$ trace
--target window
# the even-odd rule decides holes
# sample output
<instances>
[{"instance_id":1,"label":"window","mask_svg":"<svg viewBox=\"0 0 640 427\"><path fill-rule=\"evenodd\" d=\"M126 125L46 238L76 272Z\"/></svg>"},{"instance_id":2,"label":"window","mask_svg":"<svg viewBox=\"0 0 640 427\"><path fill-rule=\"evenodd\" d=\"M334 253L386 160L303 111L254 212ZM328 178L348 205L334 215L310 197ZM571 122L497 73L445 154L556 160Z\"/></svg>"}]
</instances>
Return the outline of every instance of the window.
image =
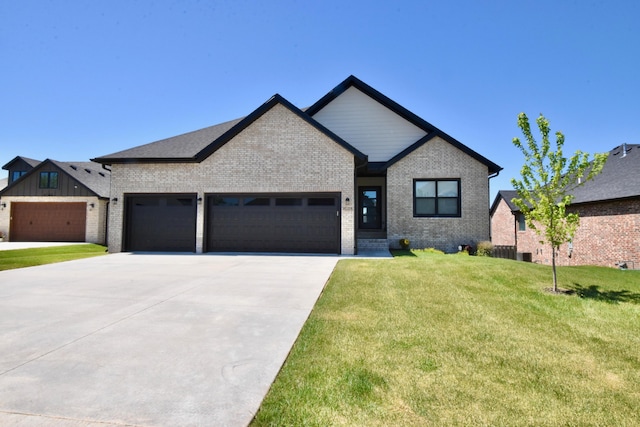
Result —
<instances>
[{"instance_id":1,"label":"window","mask_svg":"<svg viewBox=\"0 0 640 427\"><path fill-rule=\"evenodd\" d=\"M335 206L335 198L326 197L326 198L319 197L317 198L309 198L308 201L308 206Z\"/></svg>"},{"instance_id":2,"label":"window","mask_svg":"<svg viewBox=\"0 0 640 427\"><path fill-rule=\"evenodd\" d=\"M278 206L302 206L302 199L300 198L276 198L275 205Z\"/></svg>"},{"instance_id":3,"label":"window","mask_svg":"<svg viewBox=\"0 0 640 427\"><path fill-rule=\"evenodd\" d=\"M520 213L517 214L518 230L521 231L525 231L526 229L526 223L524 214Z\"/></svg>"},{"instance_id":4,"label":"window","mask_svg":"<svg viewBox=\"0 0 640 427\"><path fill-rule=\"evenodd\" d=\"M460 188L460 179L428 180L420 180L416 179L414 182L414 217L461 217Z\"/></svg>"},{"instance_id":5,"label":"window","mask_svg":"<svg viewBox=\"0 0 640 427\"><path fill-rule=\"evenodd\" d=\"M270 204L270 198L266 197L245 197L244 200L243 205L246 206L269 206Z\"/></svg>"},{"instance_id":6,"label":"window","mask_svg":"<svg viewBox=\"0 0 640 427\"><path fill-rule=\"evenodd\" d=\"M11 182L13 182L20 178L22 176L26 174L26 171L13 171L12 173Z\"/></svg>"},{"instance_id":7,"label":"window","mask_svg":"<svg viewBox=\"0 0 640 427\"><path fill-rule=\"evenodd\" d=\"M212 205L217 206L239 206L239 203L240 199L236 197L217 196L212 198Z\"/></svg>"},{"instance_id":8,"label":"window","mask_svg":"<svg viewBox=\"0 0 640 427\"><path fill-rule=\"evenodd\" d=\"M58 188L58 172L41 172L40 177L39 188L47 188L54 189Z\"/></svg>"},{"instance_id":9,"label":"window","mask_svg":"<svg viewBox=\"0 0 640 427\"><path fill-rule=\"evenodd\" d=\"M358 209L359 211L358 224L360 229L382 229L382 216L381 195L382 191L380 186L375 187L359 187Z\"/></svg>"}]
</instances>

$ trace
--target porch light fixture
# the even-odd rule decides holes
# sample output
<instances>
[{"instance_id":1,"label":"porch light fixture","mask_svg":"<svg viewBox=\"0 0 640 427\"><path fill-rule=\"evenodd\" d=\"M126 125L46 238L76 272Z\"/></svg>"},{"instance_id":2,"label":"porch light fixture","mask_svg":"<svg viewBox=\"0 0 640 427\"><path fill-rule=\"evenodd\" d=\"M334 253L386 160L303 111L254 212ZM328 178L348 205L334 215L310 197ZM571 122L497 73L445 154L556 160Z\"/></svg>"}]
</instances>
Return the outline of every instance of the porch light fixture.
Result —
<instances>
[{"instance_id":1,"label":"porch light fixture","mask_svg":"<svg viewBox=\"0 0 640 427\"><path fill-rule=\"evenodd\" d=\"M4 202L0 204L0 206L3 210L4 209L6 208L6 202L5 204Z\"/></svg>"},{"instance_id":2,"label":"porch light fixture","mask_svg":"<svg viewBox=\"0 0 640 427\"><path fill-rule=\"evenodd\" d=\"M117 203L118 199L119 198L116 197L112 198L112 202Z\"/></svg>"},{"instance_id":3,"label":"porch light fixture","mask_svg":"<svg viewBox=\"0 0 640 427\"><path fill-rule=\"evenodd\" d=\"M90 210L91 208L92 210L95 206L95 203L89 203Z\"/></svg>"},{"instance_id":4,"label":"porch light fixture","mask_svg":"<svg viewBox=\"0 0 640 427\"><path fill-rule=\"evenodd\" d=\"M197 200L198 204L201 204L203 199L201 198L203 197L198 197Z\"/></svg>"}]
</instances>

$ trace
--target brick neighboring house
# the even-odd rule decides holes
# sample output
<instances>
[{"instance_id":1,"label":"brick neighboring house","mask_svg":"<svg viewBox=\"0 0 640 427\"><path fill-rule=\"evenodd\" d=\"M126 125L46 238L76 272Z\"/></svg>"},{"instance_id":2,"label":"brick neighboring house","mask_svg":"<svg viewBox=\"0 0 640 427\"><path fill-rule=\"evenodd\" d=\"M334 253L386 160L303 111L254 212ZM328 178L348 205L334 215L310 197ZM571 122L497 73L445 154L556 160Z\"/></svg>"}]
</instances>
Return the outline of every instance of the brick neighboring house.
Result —
<instances>
[{"instance_id":1,"label":"brick neighboring house","mask_svg":"<svg viewBox=\"0 0 640 427\"><path fill-rule=\"evenodd\" d=\"M562 245L557 255L557 264L565 266L578 265L596 265L614 267L625 261L629 268L640 268L640 173L640 145L625 144L612 149L601 173L573 191L574 199L568 211L578 212L580 219L580 225L571 244ZM523 216L515 205L510 200L518 195L515 191L500 191L493 202L491 209L491 227L492 241L494 245L515 245L520 253L531 253L533 263L551 264L551 250L547 244L541 245L537 234L526 227Z\"/></svg>"},{"instance_id":2,"label":"brick neighboring house","mask_svg":"<svg viewBox=\"0 0 640 427\"><path fill-rule=\"evenodd\" d=\"M489 239L489 178L497 174L501 168L351 75L304 112L279 95L274 96L246 117L94 159L112 169L111 205L109 223L109 251L175 251L212 252L219 251L356 253L358 249L398 247L398 239L409 238L413 247L434 247L450 252L461 245Z\"/></svg>"},{"instance_id":3,"label":"brick neighboring house","mask_svg":"<svg viewBox=\"0 0 640 427\"><path fill-rule=\"evenodd\" d=\"M110 185L110 173L95 162L61 162L49 159L40 161L18 156L2 167L9 171L8 186L0 191L0 231L11 241L72 241L105 244L107 215Z\"/></svg>"}]
</instances>

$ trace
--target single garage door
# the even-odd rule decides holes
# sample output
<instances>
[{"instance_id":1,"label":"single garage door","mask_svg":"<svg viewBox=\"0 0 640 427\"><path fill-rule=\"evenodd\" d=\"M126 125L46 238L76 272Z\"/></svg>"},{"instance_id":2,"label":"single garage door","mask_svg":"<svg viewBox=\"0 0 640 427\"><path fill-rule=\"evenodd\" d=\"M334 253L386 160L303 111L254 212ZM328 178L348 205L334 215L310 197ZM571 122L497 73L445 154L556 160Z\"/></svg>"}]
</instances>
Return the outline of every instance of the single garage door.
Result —
<instances>
[{"instance_id":1,"label":"single garage door","mask_svg":"<svg viewBox=\"0 0 640 427\"><path fill-rule=\"evenodd\" d=\"M126 222L125 227L125 251L164 251L195 252L196 218L196 196L192 194L164 194L160 195L130 195L125 197Z\"/></svg>"},{"instance_id":2,"label":"single garage door","mask_svg":"<svg viewBox=\"0 0 640 427\"><path fill-rule=\"evenodd\" d=\"M61 202L11 202L10 241L48 241L71 242L84 242L86 225L86 203L82 202L65 203Z\"/></svg>"},{"instance_id":3,"label":"single garage door","mask_svg":"<svg viewBox=\"0 0 640 427\"><path fill-rule=\"evenodd\" d=\"M221 194L207 196L207 251L267 252L340 253L340 194L314 194Z\"/></svg>"}]
</instances>

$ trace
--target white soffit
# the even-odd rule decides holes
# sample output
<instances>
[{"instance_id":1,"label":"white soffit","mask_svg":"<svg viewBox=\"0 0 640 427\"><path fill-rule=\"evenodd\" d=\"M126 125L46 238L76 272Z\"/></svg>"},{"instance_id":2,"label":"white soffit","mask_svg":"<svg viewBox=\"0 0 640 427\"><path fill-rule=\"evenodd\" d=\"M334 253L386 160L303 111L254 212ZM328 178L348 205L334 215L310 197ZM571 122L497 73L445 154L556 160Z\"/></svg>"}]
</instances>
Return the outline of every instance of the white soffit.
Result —
<instances>
[{"instance_id":1,"label":"white soffit","mask_svg":"<svg viewBox=\"0 0 640 427\"><path fill-rule=\"evenodd\" d=\"M354 87L350 87L313 116L313 118L360 151L368 156L369 161L376 162L387 161L426 135L427 132L408 121Z\"/></svg>"}]
</instances>

